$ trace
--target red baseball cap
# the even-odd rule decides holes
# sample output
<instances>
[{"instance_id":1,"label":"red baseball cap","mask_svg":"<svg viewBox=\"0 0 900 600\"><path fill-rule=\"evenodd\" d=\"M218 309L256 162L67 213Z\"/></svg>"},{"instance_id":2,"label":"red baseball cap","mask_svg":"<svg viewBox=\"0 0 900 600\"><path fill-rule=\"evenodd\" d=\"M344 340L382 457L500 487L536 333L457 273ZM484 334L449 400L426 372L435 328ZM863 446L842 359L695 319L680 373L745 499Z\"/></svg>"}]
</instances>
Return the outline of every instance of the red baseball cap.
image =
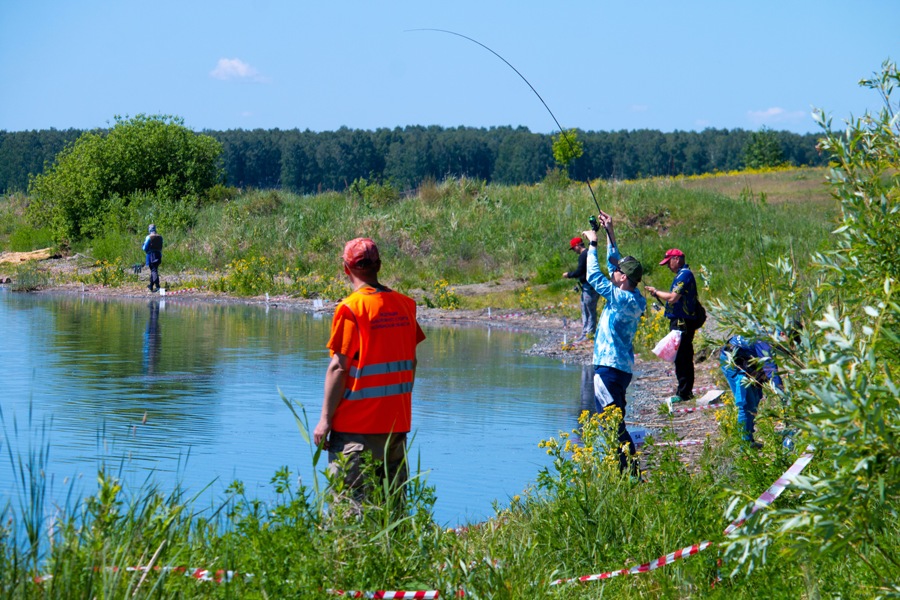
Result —
<instances>
[{"instance_id":1,"label":"red baseball cap","mask_svg":"<svg viewBox=\"0 0 900 600\"><path fill-rule=\"evenodd\" d=\"M358 268L361 266L364 268L370 267L380 263L380 258L378 249L373 240L366 238L356 238L346 243L343 252L343 260L346 266L350 268ZM369 264L362 264L365 260Z\"/></svg>"},{"instance_id":2,"label":"red baseball cap","mask_svg":"<svg viewBox=\"0 0 900 600\"><path fill-rule=\"evenodd\" d=\"M583 240L580 236L578 237L573 237L570 241L570 249L574 249L577 245L582 244L583 244Z\"/></svg>"},{"instance_id":3,"label":"red baseball cap","mask_svg":"<svg viewBox=\"0 0 900 600\"><path fill-rule=\"evenodd\" d=\"M658 264L662 265L667 264L672 258L679 257L684 257L685 255L681 250L673 248L666 251L665 258Z\"/></svg>"}]
</instances>

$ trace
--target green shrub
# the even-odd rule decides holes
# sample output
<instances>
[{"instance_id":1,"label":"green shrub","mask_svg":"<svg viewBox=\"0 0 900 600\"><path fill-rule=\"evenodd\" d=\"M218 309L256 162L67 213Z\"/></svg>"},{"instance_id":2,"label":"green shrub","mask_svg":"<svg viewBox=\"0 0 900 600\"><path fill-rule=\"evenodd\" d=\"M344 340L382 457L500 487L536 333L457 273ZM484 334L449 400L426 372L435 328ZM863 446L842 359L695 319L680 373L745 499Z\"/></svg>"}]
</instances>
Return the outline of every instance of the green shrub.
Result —
<instances>
[{"instance_id":1,"label":"green shrub","mask_svg":"<svg viewBox=\"0 0 900 600\"><path fill-rule=\"evenodd\" d=\"M50 229L46 227L40 228L35 228L28 225L23 225L12 232L8 240L8 246L10 251L25 252L48 247L53 245L52 233Z\"/></svg>"},{"instance_id":2,"label":"green shrub","mask_svg":"<svg viewBox=\"0 0 900 600\"><path fill-rule=\"evenodd\" d=\"M50 169L30 180L29 191L33 199L28 212L34 225L51 227L55 240L68 243L102 234L104 221L114 198L128 199L136 192L152 193L162 204L201 197L221 179L217 165L222 145L209 136L196 134L184 127L182 119L176 117L139 115L130 119L117 116L112 130L86 132L61 152Z\"/></svg>"},{"instance_id":3,"label":"green shrub","mask_svg":"<svg viewBox=\"0 0 900 600\"><path fill-rule=\"evenodd\" d=\"M127 281L137 279L131 272L131 265L126 265L126 263L120 256L110 261L105 259L95 262L92 271L86 275L76 278L84 283L100 285L110 287L118 287Z\"/></svg>"},{"instance_id":4,"label":"green shrub","mask_svg":"<svg viewBox=\"0 0 900 600\"><path fill-rule=\"evenodd\" d=\"M246 259L237 259L228 264L226 268L226 275L213 284L213 288L222 291L229 292L244 296L255 296L270 292L274 292L276 268L269 259L264 256L251 256Z\"/></svg>"},{"instance_id":5,"label":"green shrub","mask_svg":"<svg viewBox=\"0 0 900 600\"><path fill-rule=\"evenodd\" d=\"M771 264L773 275L765 291L746 289L714 307L725 330L765 338L778 350L778 358L786 372L786 426L797 430L796 444L815 448L815 458L807 475L797 483L804 495L792 504L750 520L742 535L730 541L725 554L748 572L765 562L772 544L789 543L792 554L815 563L852 557L864 564L874 587L886 594L900 594L896 573L900 567L900 514L900 396L896 384L900 368L900 303L896 300L900 276L900 135L892 93L900 83L900 73L894 63L885 62L880 73L860 84L878 92L885 105L878 115L868 114L849 123L845 132L832 130L830 120L820 113L824 136L820 146L832 155L829 179L833 195L842 203L843 222L835 232L836 247L815 256L816 281L808 290L800 287L792 264L783 258ZM733 515L744 505L736 498L731 506Z\"/></svg>"},{"instance_id":6,"label":"green shrub","mask_svg":"<svg viewBox=\"0 0 900 600\"><path fill-rule=\"evenodd\" d=\"M205 203L214 204L223 203L234 199L238 197L240 193L240 189L230 186L226 186L220 183L216 183L206 191L205 198Z\"/></svg>"},{"instance_id":7,"label":"green shrub","mask_svg":"<svg viewBox=\"0 0 900 600\"><path fill-rule=\"evenodd\" d=\"M28 261L14 265L10 286L12 290L21 292L34 291L47 287L53 284L54 280L51 274L48 270L41 267L37 261Z\"/></svg>"},{"instance_id":8,"label":"green shrub","mask_svg":"<svg viewBox=\"0 0 900 600\"><path fill-rule=\"evenodd\" d=\"M433 293L432 297L425 296L425 302L427 306L452 310L460 308L461 304L461 300L454 290L446 280L439 280L433 283L432 289Z\"/></svg>"},{"instance_id":9,"label":"green shrub","mask_svg":"<svg viewBox=\"0 0 900 600\"><path fill-rule=\"evenodd\" d=\"M400 193L390 182L368 181L364 178L358 178L350 185L349 192L350 196L359 200L369 208L382 208L397 201L400 197Z\"/></svg>"}]
</instances>

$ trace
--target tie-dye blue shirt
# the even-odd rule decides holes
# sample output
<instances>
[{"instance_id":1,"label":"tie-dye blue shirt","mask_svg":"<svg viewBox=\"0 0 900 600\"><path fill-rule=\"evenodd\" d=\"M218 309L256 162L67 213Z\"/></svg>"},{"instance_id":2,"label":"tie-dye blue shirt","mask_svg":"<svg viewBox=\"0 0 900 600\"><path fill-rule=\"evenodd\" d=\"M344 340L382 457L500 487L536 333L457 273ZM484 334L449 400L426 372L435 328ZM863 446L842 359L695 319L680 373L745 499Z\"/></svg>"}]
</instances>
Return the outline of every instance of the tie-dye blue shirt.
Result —
<instances>
[{"instance_id":1,"label":"tie-dye blue shirt","mask_svg":"<svg viewBox=\"0 0 900 600\"><path fill-rule=\"evenodd\" d=\"M591 246L588 251L587 272L587 281L606 301L600 317L594 345L593 362L594 366L607 366L629 373L633 373L634 359L633 342L640 319L646 308L646 300L638 290L627 291L617 288L600 270L596 246ZM607 245L607 263L610 274L615 267L611 261L620 259L618 249L613 245Z\"/></svg>"}]
</instances>

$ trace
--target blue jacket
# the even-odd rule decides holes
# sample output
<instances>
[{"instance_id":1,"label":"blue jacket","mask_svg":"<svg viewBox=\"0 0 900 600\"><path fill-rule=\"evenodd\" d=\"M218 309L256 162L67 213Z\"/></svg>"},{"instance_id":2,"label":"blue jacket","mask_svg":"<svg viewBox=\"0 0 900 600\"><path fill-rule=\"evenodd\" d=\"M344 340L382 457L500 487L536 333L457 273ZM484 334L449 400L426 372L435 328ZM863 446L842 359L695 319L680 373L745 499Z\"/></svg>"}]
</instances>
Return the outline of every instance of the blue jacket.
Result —
<instances>
[{"instance_id":1,"label":"blue jacket","mask_svg":"<svg viewBox=\"0 0 900 600\"><path fill-rule=\"evenodd\" d=\"M153 262L157 263L161 262L162 256L163 240L162 236L155 234L150 234L145 239L142 246L143 251L146 253L146 263L149 267Z\"/></svg>"},{"instance_id":2,"label":"blue jacket","mask_svg":"<svg viewBox=\"0 0 900 600\"><path fill-rule=\"evenodd\" d=\"M769 343L762 341L750 340L740 335L734 335L720 352L720 362L725 365L728 359L728 354L733 354L735 367L742 373L754 379L759 383L770 381L779 389L783 389L783 383L778 372L776 363L773 358L774 354Z\"/></svg>"},{"instance_id":3,"label":"blue jacket","mask_svg":"<svg viewBox=\"0 0 900 600\"><path fill-rule=\"evenodd\" d=\"M618 288L600 271L596 247L592 246L588 249L587 270L587 282L607 300L600 316L594 345L593 362L594 366L608 366L629 373L633 373L634 359L633 342L641 317L646 309L646 300L638 290L625 291ZM607 264L610 272L615 268L611 261L620 259L618 249L613 245L607 245Z\"/></svg>"}]
</instances>

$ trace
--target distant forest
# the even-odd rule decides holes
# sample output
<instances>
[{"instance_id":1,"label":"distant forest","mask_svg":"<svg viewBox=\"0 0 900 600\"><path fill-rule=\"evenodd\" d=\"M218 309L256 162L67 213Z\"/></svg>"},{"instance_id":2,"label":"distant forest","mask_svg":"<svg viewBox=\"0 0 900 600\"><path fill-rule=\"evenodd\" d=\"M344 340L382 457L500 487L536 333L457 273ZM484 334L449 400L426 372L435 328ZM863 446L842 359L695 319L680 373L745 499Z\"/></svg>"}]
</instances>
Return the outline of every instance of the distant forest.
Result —
<instances>
[{"instance_id":1,"label":"distant forest","mask_svg":"<svg viewBox=\"0 0 900 600\"><path fill-rule=\"evenodd\" d=\"M503 184L528 184L540 181L555 164L552 152L552 135L532 133L525 127L457 128L412 126L374 131L345 129L327 132L291 130L249 130L201 131L223 144L222 167L227 185L244 188L283 189L299 193L346 189L357 178L390 182L402 189L414 188L423 181L463 176ZM707 129L700 132L663 132L652 130L605 132L576 132L585 154L568 167L572 179L630 179L652 176L690 175L743 168L745 146L753 132L745 130ZM0 189L5 193L27 190L29 175L40 174L65 146L77 140L83 130L48 130L15 132L0 131ZM794 165L825 165L827 159L816 151L817 135L774 131L786 161Z\"/></svg>"}]
</instances>

